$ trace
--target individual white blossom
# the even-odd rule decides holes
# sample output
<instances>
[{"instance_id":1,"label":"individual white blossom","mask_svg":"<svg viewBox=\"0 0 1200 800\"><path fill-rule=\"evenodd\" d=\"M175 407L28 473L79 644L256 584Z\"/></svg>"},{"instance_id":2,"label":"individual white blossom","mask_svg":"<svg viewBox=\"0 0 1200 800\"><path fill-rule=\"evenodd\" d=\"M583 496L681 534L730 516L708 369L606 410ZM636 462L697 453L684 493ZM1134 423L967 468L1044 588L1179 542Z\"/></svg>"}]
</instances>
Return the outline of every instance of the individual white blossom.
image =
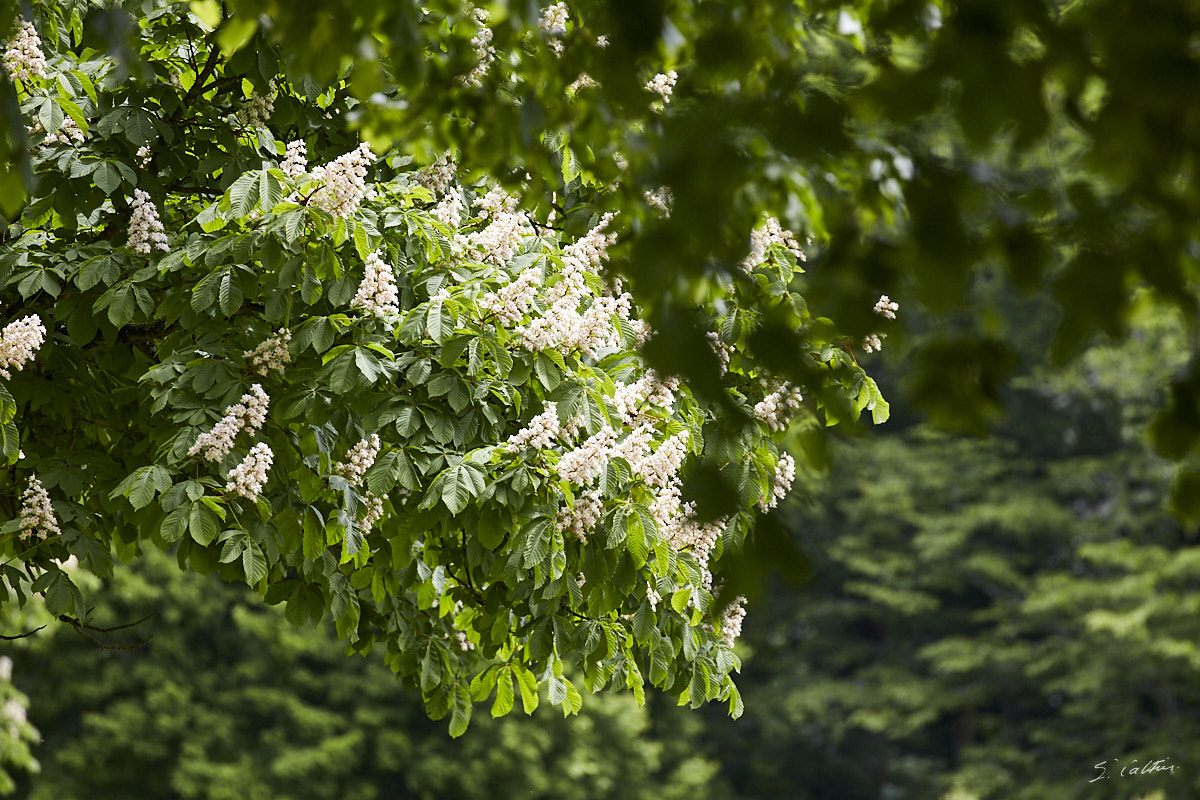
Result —
<instances>
[{"instance_id":1,"label":"individual white blossom","mask_svg":"<svg viewBox=\"0 0 1200 800\"><path fill-rule=\"evenodd\" d=\"M263 96L253 92L250 97L243 102L236 114L238 122L247 127L255 129L265 127L273 111L273 95Z\"/></svg>"},{"instance_id":2,"label":"individual white blossom","mask_svg":"<svg viewBox=\"0 0 1200 800\"><path fill-rule=\"evenodd\" d=\"M878 352L882 349L882 340L886 338L886 334L880 333L875 333L867 336L864 340L862 346L863 350L867 353Z\"/></svg>"},{"instance_id":3,"label":"individual white blossom","mask_svg":"<svg viewBox=\"0 0 1200 800\"><path fill-rule=\"evenodd\" d=\"M267 443L259 443L252 448L245 458L229 472L226 489L252 501L256 501L267 480L267 474L273 462L273 454Z\"/></svg>"},{"instance_id":4,"label":"individual white blossom","mask_svg":"<svg viewBox=\"0 0 1200 800\"><path fill-rule=\"evenodd\" d=\"M137 149L137 159L139 167L144 167L150 165L150 145L145 144Z\"/></svg>"},{"instance_id":5,"label":"individual white blossom","mask_svg":"<svg viewBox=\"0 0 1200 800\"><path fill-rule=\"evenodd\" d=\"M675 70L670 70L665 73L660 73L656 75L645 85L645 89L660 96L664 104L669 102L678 77Z\"/></svg>"},{"instance_id":6,"label":"individual white blossom","mask_svg":"<svg viewBox=\"0 0 1200 800\"><path fill-rule=\"evenodd\" d=\"M306 144L302 138L287 143L284 160L280 166L281 171L288 177L295 180L307 172L308 166Z\"/></svg>"},{"instance_id":7,"label":"individual white blossom","mask_svg":"<svg viewBox=\"0 0 1200 800\"><path fill-rule=\"evenodd\" d=\"M474 643L469 640L466 633L460 630L456 630L455 635L456 643L462 651L468 651L476 649Z\"/></svg>"},{"instance_id":8,"label":"individual white blossom","mask_svg":"<svg viewBox=\"0 0 1200 800\"><path fill-rule=\"evenodd\" d=\"M482 87L482 79L486 74L497 55L495 50L492 46L493 33L487 25L490 19L490 13L483 9L474 9L471 14L477 26L475 35L471 38L471 45L474 50L477 62L471 72L459 78L459 82L464 85L474 87Z\"/></svg>"},{"instance_id":9,"label":"individual white blossom","mask_svg":"<svg viewBox=\"0 0 1200 800\"><path fill-rule=\"evenodd\" d=\"M653 587L648 585L646 593L647 600L652 611L656 611L658 605L662 599L660 595Z\"/></svg>"},{"instance_id":10,"label":"individual white blossom","mask_svg":"<svg viewBox=\"0 0 1200 800\"><path fill-rule=\"evenodd\" d=\"M0 374L6 379L11 379L11 370L20 371L26 363L31 361L44 342L47 331L39 316L32 314L8 324L0 334Z\"/></svg>"},{"instance_id":11,"label":"individual white blossom","mask_svg":"<svg viewBox=\"0 0 1200 800\"><path fill-rule=\"evenodd\" d=\"M333 161L314 168L310 176L321 185L309 197L309 204L325 211L337 218L349 217L368 194L366 179L368 168L374 157L367 143L362 143L356 149L344 154Z\"/></svg>"},{"instance_id":12,"label":"individual white blossom","mask_svg":"<svg viewBox=\"0 0 1200 800\"><path fill-rule=\"evenodd\" d=\"M744 619L746 615L745 605L747 601L745 597L740 595L725 609L719 624L721 635L727 645L732 647L736 639L740 636Z\"/></svg>"},{"instance_id":13,"label":"individual white blossom","mask_svg":"<svg viewBox=\"0 0 1200 800\"><path fill-rule=\"evenodd\" d=\"M33 77L45 78L46 61L40 46L40 39L36 30L30 21L21 19L16 25L13 37L9 40L4 55L5 68L12 79L27 82Z\"/></svg>"},{"instance_id":14,"label":"individual white blossom","mask_svg":"<svg viewBox=\"0 0 1200 800\"><path fill-rule=\"evenodd\" d=\"M778 219L772 216L768 216L763 225L751 232L751 252L741 263L741 267L746 273L764 262L768 248L775 246L781 246L793 254L798 261L806 261L805 256L791 230L783 229Z\"/></svg>"},{"instance_id":15,"label":"individual white blossom","mask_svg":"<svg viewBox=\"0 0 1200 800\"><path fill-rule=\"evenodd\" d=\"M128 246L140 253L149 254L155 249L163 251L169 250L166 235L155 205L150 199L150 194L140 189L135 189L129 235Z\"/></svg>"},{"instance_id":16,"label":"individual white blossom","mask_svg":"<svg viewBox=\"0 0 1200 800\"><path fill-rule=\"evenodd\" d=\"M252 384L250 392L242 395L239 403L227 407L221 420L208 432L200 435L189 451L189 455L195 455L203 451L206 459L212 461L221 461L232 450L235 438L243 430L251 432L257 431L265 421L270 398L259 384Z\"/></svg>"},{"instance_id":17,"label":"individual white blossom","mask_svg":"<svg viewBox=\"0 0 1200 800\"><path fill-rule=\"evenodd\" d=\"M361 484L363 477L373 464L381 448L381 441L378 434L373 434L369 437L361 440L347 452L347 462L336 462L331 466L334 473L343 476L352 486Z\"/></svg>"},{"instance_id":18,"label":"individual white blossom","mask_svg":"<svg viewBox=\"0 0 1200 800\"><path fill-rule=\"evenodd\" d=\"M261 342L257 347L252 350L244 351L243 357L249 360L253 368L261 375L266 376L272 368L282 373L291 361L288 345L291 339L291 333L289 329L283 328Z\"/></svg>"},{"instance_id":19,"label":"individual white blossom","mask_svg":"<svg viewBox=\"0 0 1200 800\"><path fill-rule=\"evenodd\" d=\"M62 534L49 496L36 474L28 479L27 485L22 495L20 534L22 540L33 538L43 541L50 536Z\"/></svg>"},{"instance_id":20,"label":"individual white blossom","mask_svg":"<svg viewBox=\"0 0 1200 800\"><path fill-rule=\"evenodd\" d=\"M759 504L765 511L777 506L778 502L786 496L794 481L796 464L794 459L789 453L780 454L774 478L771 497L760 500Z\"/></svg>"},{"instance_id":21,"label":"individual white blossom","mask_svg":"<svg viewBox=\"0 0 1200 800\"><path fill-rule=\"evenodd\" d=\"M602 35L597 38L595 43L597 47L602 48L606 48L610 45L610 41L608 35Z\"/></svg>"},{"instance_id":22,"label":"individual white blossom","mask_svg":"<svg viewBox=\"0 0 1200 800\"><path fill-rule=\"evenodd\" d=\"M880 297L874 307L874 312L888 319L896 320L896 312L899 307L897 303L893 301L885 294Z\"/></svg>"},{"instance_id":23,"label":"individual white blossom","mask_svg":"<svg viewBox=\"0 0 1200 800\"><path fill-rule=\"evenodd\" d=\"M391 267L382 258L378 249L367 257L365 264L365 274L351 303L352 307L361 308L367 312L379 316L399 314L399 296L394 274Z\"/></svg>"}]
</instances>

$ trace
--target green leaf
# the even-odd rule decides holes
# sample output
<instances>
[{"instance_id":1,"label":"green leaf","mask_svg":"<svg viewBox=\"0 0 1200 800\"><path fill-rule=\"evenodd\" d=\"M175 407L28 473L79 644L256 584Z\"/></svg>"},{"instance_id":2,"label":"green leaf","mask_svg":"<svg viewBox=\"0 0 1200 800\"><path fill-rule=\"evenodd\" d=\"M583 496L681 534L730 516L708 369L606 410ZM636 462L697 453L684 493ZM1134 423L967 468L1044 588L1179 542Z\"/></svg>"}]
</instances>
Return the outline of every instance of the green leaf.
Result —
<instances>
[{"instance_id":1,"label":"green leaf","mask_svg":"<svg viewBox=\"0 0 1200 800\"><path fill-rule=\"evenodd\" d=\"M162 493L171 487L172 483L170 476L165 467L158 465L153 465L138 469L124 480L116 491L129 499L130 504L136 509L140 509L148 505L158 493Z\"/></svg>"},{"instance_id":2,"label":"green leaf","mask_svg":"<svg viewBox=\"0 0 1200 800\"><path fill-rule=\"evenodd\" d=\"M537 678L522 664L515 662L512 666L513 673L516 677L522 700L523 708L526 715L531 715L538 705L539 699Z\"/></svg>"},{"instance_id":3,"label":"green leaf","mask_svg":"<svg viewBox=\"0 0 1200 800\"><path fill-rule=\"evenodd\" d=\"M220 307L225 316L232 316L241 306L244 298L242 290L234 274L232 269L227 269L218 282L218 294Z\"/></svg>"},{"instance_id":4,"label":"green leaf","mask_svg":"<svg viewBox=\"0 0 1200 800\"><path fill-rule=\"evenodd\" d=\"M512 668L506 666L499 671L496 686L496 696L491 711L491 716L496 719L510 713L514 704L515 695L513 682L514 678Z\"/></svg>"},{"instance_id":5,"label":"green leaf","mask_svg":"<svg viewBox=\"0 0 1200 800\"><path fill-rule=\"evenodd\" d=\"M192 539L200 545L207 546L215 541L220 531L220 522L215 512L203 502L196 502L192 504L189 516L189 531Z\"/></svg>"},{"instance_id":6,"label":"green leaf","mask_svg":"<svg viewBox=\"0 0 1200 800\"><path fill-rule=\"evenodd\" d=\"M261 548L256 542L248 541L245 548L242 552L242 562L247 584L252 587L256 585L266 577L268 571L266 557Z\"/></svg>"},{"instance_id":7,"label":"green leaf","mask_svg":"<svg viewBox=\"0 0 1200 800\"><path fill-rule=\"evenodd\" d=\"M188 528L189 509L185 506L181 506L168 513L160 525L160 536L169 544L179 541Z\"/></svg>"},{"instance_id":8,"label":"green leaf","mask_svg":"<svg viewBox=\"0 0 1200 800\"><path fill-rule=\"evenodd\" d=\"M550 541L553 530L553 521L546 517L538 517L525 529L525 541L523 565L529 567L543 563L549 555Z\"/></svg>"},{"instance_id":9,"label":"green leaf","mask_svg":"<svg viewBox=\"0 0 1200 800\"><path fill-rule=\"evenodd\" d=\"M441 498L452 514L457 515L465 508L470 498L479 495L485 488L483 470L477 465L464 461L446 470L440 477L441 481Z\"/></svg>"},{"instance_id":10,"label":"green leaf","mask_svg":"<svg viewBox=\"0 0 1200 800\"><path fill-rule=\"evenodd\" d=\"M96 186L102 190L106 195L110 195L120 186L121 180L121 175L117 167L110 161L107 160L100 163L92 174L93 180Z\"/></svg>"},{"instance_id":11,"label":"green leaf","mask_svg":"<svg viewBox=\"0 0 1200 800\"><path fill-rule=\"evenodd\" d=\"M473 705L469 693L468 687L459 681L454 686L449 733L454 739L460 736L467 730L471 716Z\"/></svg>"}]
</instances>

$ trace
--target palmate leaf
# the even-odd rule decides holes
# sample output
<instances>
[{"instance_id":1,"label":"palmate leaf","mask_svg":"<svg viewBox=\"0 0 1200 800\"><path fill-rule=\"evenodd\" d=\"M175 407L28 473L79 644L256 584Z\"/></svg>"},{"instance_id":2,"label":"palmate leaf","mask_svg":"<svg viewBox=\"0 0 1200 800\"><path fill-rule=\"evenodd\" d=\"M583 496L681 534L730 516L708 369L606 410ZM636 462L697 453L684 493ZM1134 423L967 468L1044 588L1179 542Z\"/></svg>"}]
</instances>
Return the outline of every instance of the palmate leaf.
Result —
<instances>
[{"instance_id":1,"label":"palmate leaf","mask_svg":"<svg viewBox=\"0 0 1200 800\"><path fill-rule=\"evenodd\" d=\"M443 472L438 478L441 488L440 497L452 514L457 515L465 509L470 499L482 493L485 487L483 470L479 465L464 461Z\"/></svg>"}]
</instances>

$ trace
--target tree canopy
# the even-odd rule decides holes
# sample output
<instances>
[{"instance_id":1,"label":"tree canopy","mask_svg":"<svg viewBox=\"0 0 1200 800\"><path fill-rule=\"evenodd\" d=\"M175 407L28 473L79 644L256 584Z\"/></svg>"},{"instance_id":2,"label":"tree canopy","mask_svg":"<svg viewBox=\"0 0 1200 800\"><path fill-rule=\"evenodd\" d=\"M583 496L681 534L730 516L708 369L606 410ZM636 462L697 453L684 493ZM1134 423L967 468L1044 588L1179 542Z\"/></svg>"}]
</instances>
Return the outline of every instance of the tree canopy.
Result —
<instances>
[{"instance_id":1,"label":"tree canopy","mask_svg":"<svg viewBox=\"0 0 1200 800\"><path fill-rule=\"evenodd\" d=\"M381 647L392 670L422 691L429 713L462 734L476 702L491 698L493 716L538 706L540 686L568 714L581 707L579 687L629 689L640 701L647 682L695 706L719 698L740 714L733 647L745 610L736 584L720 592L719 565L788 491L798 468L782 437L868 414L884 421L889 407L854 355L880 347L878 334L854 342L809 308L797 282L806 253L795 235L770 216L741 241L737 269L689 290L688 327L701 330L710 384L654 371L640 351L665 347L672 331L650 318L603 264L631 225L603 205L610 179L586 169L568 132L548 124L536 142L553 156L552 171L507 173L507 187L445 154L421 164L399 147L374 152L349 126L360 106L343 79L326 84L288 70L282 53L205 2L44 5L17 23L4 55L24 123L22 161L32 172L27 202L11 205L0 257L10 322L3 332L4 557L1 585L9 601L41 594L49 612L87 631L89 604L62 564L72 557L98 576L154 547L172 551L182 567L247 582L297 626L329 616L353 651ZM804 333L803 380L748 345L781 326ZM664 72L643 100L648 115L662 114L673 78ZM880 330L895 317L895 304L883 296L873 301ZM671 219L685 212L663 193L656 213Z\"/></svg>"}]
</instances>

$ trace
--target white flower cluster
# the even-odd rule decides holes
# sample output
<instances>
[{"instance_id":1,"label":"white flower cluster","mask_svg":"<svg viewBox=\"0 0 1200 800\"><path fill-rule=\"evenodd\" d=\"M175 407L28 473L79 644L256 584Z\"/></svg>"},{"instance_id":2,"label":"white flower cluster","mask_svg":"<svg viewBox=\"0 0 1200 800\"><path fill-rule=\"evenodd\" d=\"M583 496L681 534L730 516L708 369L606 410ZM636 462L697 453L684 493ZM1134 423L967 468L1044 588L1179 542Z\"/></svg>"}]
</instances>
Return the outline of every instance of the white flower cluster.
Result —
<instances>
[{"instance_id":1,"label":"white flower cluster","mask_svg":"<svg viewBox=\"0 0 1200 800\"><path fill-rule=\"evenodd\" d=\"M46 135L42 143L44 145L61 144L67 146L82 144L85 140L85 136L75 119L67 115L58 129ZM30 129L30 134L45 131L39 120Z\"/></svg>"},{"instance_id":2,"label":"white flower cluster","mask_svg":"<svg viewBox=\"0 0 1200 800\"><path fill-rule=\"evenodd\" d=\"M482 78L486 74L497 55L495 50L491 45L493 38L493 33L487 25L490 19L490 13L483 9L473 9L472 16L478 28L470 43L475 52L477 63L470 73L459 78L460 83L467 86L476 87L482 86Z\"/></svg>"},{"instance_id":3,"label":"white flower cluster","mask_svg":"<svg viewBox=\"0 0 1200 800\"><path fill-rule=\"evenodd\" d=\"M26 363L32 360L44 342L47 331L38 315L33 314L8 324L0 334L0 374L6 379L11 379L11 368L20 371Z\"/></svg>"},{"instance_id":4,"label":"white flower cluster","mask_svg":"<svg viewBox=\"0 0 1200 800\"><path fill-rule=\"evenodd\" d=\"M874 307L874 312L888 319L896 320L896 312L899 307L897 303L893 301L886 295L881 295Z\"/></svg>"},{"instance_id":5,"label":"white flower cluster","mask_svg":"<svg viewBox=\"0 0 1200 800\"><path fill-rule=\"evenodd\" d=\"M555 402L548 402L542 412L531 419L527 425L507 440L505 447L507 452L514 454L527 447L538 449L546 449L562 435Z\"/></svg>"},{"instance_id":6,"label":"white flower cluster","mask_svg":"<svg viewBox=\"0 0 1200 800\"><path fill-rule=\"evenodd\" d=\"M588 287L585 277L600 266L616 236L606 231L613 214L606 214L590 232L563 250L563 265L558 281L546 290L544 298L547 308L544 314L514 332L523 338L524 346L531 351L556 350L567 352L577 349L592 357L597 357L597 351L620 344L620 328L613 323L614 314L630 322L632 297L627 293L617 295L597 294Z\"/></svg>"},{"instance_id":7,"label":"white flower cluster","mask_svg":"<svg viewBox=\"0 0 1200 800\"><path fill-rule=\"evenodd\" d=\"M136 156L139 166L144 167L148 166L152 156L150 148L148 145L141 145L136 153Z\"/></svg>"},{"instance_id":8,"label":"white flower cluster","mask_svg":"<svg viewBox=\"0 0 1200 800\"><path fill-rule=\"evenodd\" d=\"M258 430L265 422L269 399L260 384L252 384L250 393L243 394L239 403L227 407L221 420L208 432L200 435L189 451L189 455L196 455L203 449L205 459L212 461L221 461L230 451L239 432L244 429L251 432Z\"/></svg>"},{"instance_id":9,"label":"white flower cluster","mask_svg":"<svg viewBox=\"0 0 1200 800\"><path fill-rule=\"evenodd\" d=\"M368 193L366 185L367 168L374 158L367 143L362 143L358 148L342 155L330 163L316 167L310 175L322 185L310 196L310 204L327 212L337 218L345 218L352 214Z\"/></svg>"},{"instance_id":10,"label":"white flower cluster","mask_svg":"<svg viewBox=\"0 0 1200 800\"><path fill-rule=\"evenodd\" d=\"M572 83L567 86L566 91L568 95L573 96L583 89L596 87L598 84L596 80L586 73L581 73Z\"/></svg>"},{"instance_id":11,"label":"white flower cluster","mask_svg":"<svg viewBox=\"0 0 1200 800\"><path fill-rule=\"evenodd\" d=\"M701 571L701 584L699 589L712 590L712 574L708 567L711 553L726 523L725 519L703 524L694 519L695 510L693 504L688 503L681 508L679 513L665 529L665 535L669 544L677 551L689 550L695 558ZM699 605L698 592L693 592L692 605Z\"/></svg>"},{"instance_id":12,"label":"white flower cluster","mask_svg":"<svg viewBox=\"0 0 1200 800\"><path fill-rule=\"evenodd\" d=\"M382 258L378 249L366 258L364 277L351 301L351 307L361 308L367 312L379 316L399 314L399 296L394 274L391 267Z\"/></svg>"},{"instance_id":13,"label":"white flower cluster","mask_svg":"<svg viewBox=\"0 0 1200 800\"><path fill-rule=\"evenodd\" d=\"M507 285L495 291L482 295L477 302L481 311L493 313L504 324L514 324L529 313L536 294L533 288L542 282L541 270L535 267L527 269Z\"/></svg>"},{"instance_id":14,"label":"white flower cluster","mask_svg":"<svg viewBox=\"0 0 1200 800\"><path fill-rule=\"evenodd\" d=\"M706 335L711 348L718 358L720 365L720 371L722 375L727 374L733 350L729 345L725 344L718 333L714 331L710 331Z\"/></svg>"},{"instance_id":15,"label":"white flower cluster","mask_svg":"<svg viewBox=\"0 0 1200 800\"><path fill-rule=\"evenodd\" d=\"M796 464L794 458L789 454L785 453L780 455L775 473L771 497L760 500L759 505L765 510L772 509L786 496L794 481Z\"/></svg>"},{"instance_id":16,"label":"white flower cluster","mask_svg":"<svg viewBox=\"0 0 1200 800\"><path fill-rule=\"evenodd\" d=\"M140 189L136 189L132 209L128 246L140 253L149 254L154 249L165 251L169 250L166 235L155 205L150 199L150 194Z\"/></svg>"},{"instance_id":17,"label":"white flower cluster","mask_svg":"<svg viewBox=\"0 0 1200 800\"><path fill-rule=\"evenodd\" d=\"M647 587L646 596L652 611L656 611L658 605L662 599L660 595L653 587L648 585Z\"/></svg>"},{"instance_id":18,"label":"white flower cluster","mask_svg":"<svg viewBox=\"0 0 1200 800\"><path fill-rule=\"evenodd\" d=\"M8 43L4 55L5 68L12 79L28 82L31 77L45 78L46 61L40 46L40 40L36 30L30 21L22 19L17 23L14 36Z\"/></svg>"},{"instance_id":19,"label":"white flower cluster","mask_svg":"<svg viewBox=\"0 0 1200 800\"><path fill-rule=\"evenodd\" d=\"M769 215L762 226L751 232L751 252L741 264L742 270L749 272L765 260L768 248L775 246L783 247L792 253L798 261L805 261L806 258L791 230L783 229L778 219Z\"/></svg>"},{"instance_id":20,"label":"white flower cluster","mask_svg":"<svg viewBox=\"0 0 1200 800\"><path fill-rule=\"evenodd\" d=\"M285 365L291 362L288 344L293 336L288 328L283 328L263 341L253 350L244 351L243 357L249 360L256 372L265 377L272 368L282 373L285 369Z\"/></svg>"},{"instance_id":21,"label":"white flower cluster","mask_svg":"<svg viewBox=\"0 0 1200 800\"><path fill-rule=\"evenodd\" d=\"M20 538L26 540L35 537L40 540L44 540L50 536L61 534L50 497L37 476L33 475L29 478L27 486L22 495Z\"/></svg>"},{"instance_id":22,"label":"white flower cluster","mask_svg":"<svg viewBox=\"0 0 1200 800\"><path fill-rule=\"evenodd\" d=\"M541 30L550 35L565 35L568 16L568 9L565 2L559 2L543 10L539 24Z\"/></svg>"},{"instance_id":23,"label":"white flower cluster","mask_svg":"<svg viewBox=\"0 0 1200 800\"><path fill-rule=\"evenodd\" d=\"M363 499L363 504L367 507L363 513L362 524L363 530L369 530L374 527L376 522L383 519L383 498L378 495L367 492Z\"/></svg>"},{"instance_id":24,"label":"white flower cluster","mask_svg":"<svg viewBox=\"0 0 1200 800\"><path fill-rule=\"evenodd\" d=\"M454 178L456 171L456 162L448 151L441 155L434 164L416 171L411 176L412 181L429 190L434 197L440 196L447 190Z\"/></svg>"},{"instance_id":25,"label":"white flower cluster","mask_svg":"<svg viewBox=\"0 0 1200 800\"><path fill-rule=\"evenodd\" d=\"M267 480L267 474L273 462L273 454L267 443L259 443L253 447L244 459L229 472L226 491L232 491L251 501L256 501Z\"/></svg>"},{"instance_id":26,"label":"white flower cluster","mask_svg":"<svg viewBox=\"0 0 1200 800\"><path fill-rule=\"evenodd\" d=\"M726 644L732 647L736 639L740 636L744 619L746 615L745 605L747 601L745 597L739 595L725 610L719 624L721 634Z\"/></svg>"},{"instance_id":27,"label":"white flower cluster","mask_svg":"<svg viewBox=\"0 0 1200 800\"><path fill-rule=\"evenodd\" d=\"M768 395L754 406L754 413L757 418L766 422L769 429L773 431L782 431L787 428L790 415L789 412L799 406L803 399L800 389L785 383Z\"/></svg>"},{"instance_id":28,"label":"white flower cluster","mask_svg":"<svg viewBox=\"0 0 1200 800\"><path fill-rule=\"evenodd\" d=\"M307 170L308 166L306 144L302 138L286 143L285 158L280 167L281 171L288 177L294 180L303 175Z\"/></svg>"},{"instance_id":29,"label":"white flower cluster","mask_svg":"<svg viewBox=\"0 0 1200 800\"><path fill-rule=\"evenodd\" d=\"M886 334L879 333L868 335L864 340L862 346L863 350L867 353L878 352L882 349L882 339L886 338Z\"/></svg>"},{"instance_id":30,"label":"white flower cluster","mask_svg":"<svg viewBox=\"0 0 1200 800\"><path fill-rule=\"evenodd\" d=\"M273 111L273 95L262 96L252 92L251 97L243 102L235 115L240 124L255 129L265 127Z\"/></svg>"},{"instance_id":31,"label":"white flower cluster","mask_svg":"<svg viewBox=\"0 0 1200 800\"><path fill-rule=\"evenodd\" d=\"M463 212L465 208L459 191L452 188L430 212L433 217L452 230L456 230L461 225Z\"/></svg>"},{"instance_id":32,"label":"white flower cluster","mask_svg":"<svg viewBox=\"0 0 1200 800\"><path fill-rule=\"evenodd\" d=\"M609 425L605 425L596 433L589 437L576 448L562 455L557 466L557 472L559 476L578 486L586 486L601 473L607 461L618 433Z\"/></svg>"},{"instance_id":33,"label":"white flower cluster","mask_svg":"<svg viewBox=\"0 0 1200 800\"><path fill-rule=\"evenodd\" d=\"M377 433L360 441L347 452L347 462L335 462L332 466L332 471L343 477L351 484L356 486L360 484L366 472L375 462L381 447L381 440Z\"/></svg>"},{"instance_id":34,"label":"white flower cluster","mask_svg":"<svg viewBox=\"0 0 1200 800\"><path fill-rule=\"evenodd\" d=\"M670 101L678 76L675 70L670 70L665 73L660 73L656 75L645 85L645 89L660 96L664 104Z\"/></svg>"},{"instance_id":35,"label":"white flower cluster","mask_svg":"<svg viewBox=\"0 0 1200 800\"><path fill-rule=\"evenodd\" d=\"M604 514L604 503L601 490L598 486L582 492L576 499L573 507L561 506L558 512L557 519L559 528L565 532L572 534L581 541L585 540L587 535Z\"/></svg>"},{"instance_id":36,"label":"white flower cluster","mask_svg":"<svg viewBox=\"0 0 1200 800\"><path fill-rule=\"evenodd\" d=\"M531 232L530 226L524 216L516 212L517 199L496 186L478 201L480 219L490 220L487 226L476 232L469 234L466 240L466 245L483 251L482 260L499 266L503 265L515 255L521 243L523 237Z\"/></svg>"},{"instance_id":37,"label":"white flower cluster","mask_svg":"<svg viewBox=\"0 0 1200 800\"><path fill-rule=\"evenodd\" d=\"M455 635L456 643L462 651L468 651L476 649L474 643L469 640L466 633L460 630L456 630Z\"/></svg>"},{"instance_id":38,"label":"white flower cluster","mask_svg":"<svg viewBox=\"0 0 1200 800\"><path fill-rule=\"evenodd\" d=\"M652 191L648 190L644 192L644 198L649 206L657 210L665 216L669 217L673 200L673 196L670 190L664 186Z\"/></svg>"}]
</instances>

